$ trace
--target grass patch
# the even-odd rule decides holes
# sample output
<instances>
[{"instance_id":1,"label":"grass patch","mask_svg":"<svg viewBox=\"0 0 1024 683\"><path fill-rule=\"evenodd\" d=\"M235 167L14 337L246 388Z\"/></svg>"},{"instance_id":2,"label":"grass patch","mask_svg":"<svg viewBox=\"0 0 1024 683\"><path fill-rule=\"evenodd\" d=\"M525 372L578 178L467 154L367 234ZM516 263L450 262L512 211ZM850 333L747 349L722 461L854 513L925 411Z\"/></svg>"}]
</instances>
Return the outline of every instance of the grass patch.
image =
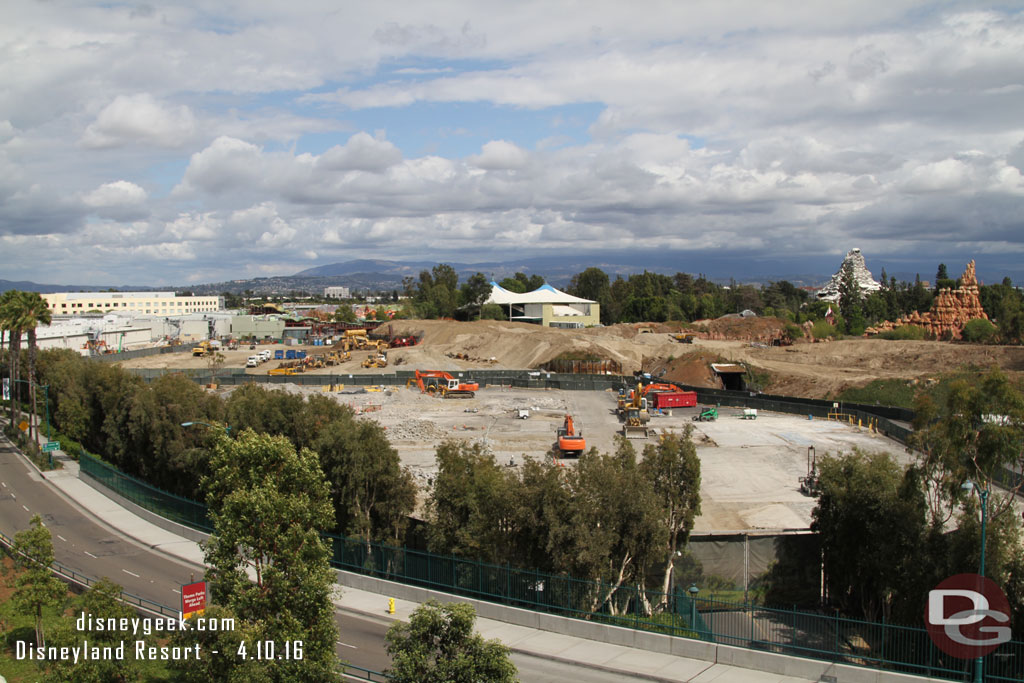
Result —
<instances>
[{"instance_id":1,"label":"grass patch","mask_svg":"<svg viewBox=\"0 0 1024 683\"><path fill-rule=\"evenodd\" d=\"M912 408L915 396L922 387L908 380L902 379L879 379L861 387L848 388L838 394L837 398L842 401L870 405L879 405L906 408Z\"/></svg>"},{"instance_id":2,"label":"grass patch","mask_svg":"<svg viewBox=\"0 0 1024 683\"><path fill-rule=\"evenodd\" d=\"M920 394L928 395L936 405L945 406L953 383L962 380L972 386L979 385L988 369L975 366L964 366L954 371L923 380L890 379L873 381L865 386L846 389L837 395L839 400L871 405L875 404L912 409L915 398ZM1018 391L1022 388L1017 381Z\"/></svg>"}]
</instances>

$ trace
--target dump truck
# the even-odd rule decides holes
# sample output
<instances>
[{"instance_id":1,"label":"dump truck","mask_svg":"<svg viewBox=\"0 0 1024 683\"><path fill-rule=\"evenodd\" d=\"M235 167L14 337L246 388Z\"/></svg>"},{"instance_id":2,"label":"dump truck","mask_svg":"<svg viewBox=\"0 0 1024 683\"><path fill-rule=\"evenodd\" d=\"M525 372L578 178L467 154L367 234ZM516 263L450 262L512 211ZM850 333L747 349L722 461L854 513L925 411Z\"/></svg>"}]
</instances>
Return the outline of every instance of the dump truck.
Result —
<instances>
[{"instance_id":1,"label":"dump truck","mask_svg":"<svg viewBox=\"0 0 1024 683\"><path fill-rule=\"evenodd\" d=\"M695 339L696 335L692 333L680 333L676 334L671 334L672 339L681 343L689 344L693 344Z\"/></svg>"},{"instance_id":2,"label":"dump truck","mask_svg":"<svg viewBox=\"0 0 1024 683\"><path fill-rule=\"evenodd\" d=\"M414 382L420 389L422 393L427 393L444 398L473 398L480 385L472 380L461 380L444 371L424 371L416 370L414 379L410 380L410 384Z\"/></svg>"}]
</instances>

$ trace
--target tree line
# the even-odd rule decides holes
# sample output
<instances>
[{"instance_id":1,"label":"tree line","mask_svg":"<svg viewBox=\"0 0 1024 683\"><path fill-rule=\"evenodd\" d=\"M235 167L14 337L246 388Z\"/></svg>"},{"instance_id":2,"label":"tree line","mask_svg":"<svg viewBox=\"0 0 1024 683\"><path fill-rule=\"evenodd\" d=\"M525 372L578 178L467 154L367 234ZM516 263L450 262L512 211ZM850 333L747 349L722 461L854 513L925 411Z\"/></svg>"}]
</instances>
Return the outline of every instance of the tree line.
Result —
<instances>
[{"instance_id":1,"label":"tree line","mask_svg":"<svg viewBox=\"0 0 1024 683\"><path fill-rule=\"evenodd\" d=\"M822 333L861 335L867 327L929 310L940 288L958 288L960 280L949 278L945 264L939 264L933 285L927 288L918 274L913 282L898 281L882 268L879 291L861 292L849 266L840 271L840 298L838 302L818 301L810 291L783 279L763 285L741 284L732 279L727 285L718 284L703 276L679 272L672 276L646 272L612 278L600 268L594 266L572 276L566 288L568 293L600 303L600 323L605 324L648 322L691 322L749 310L759 315L777 317L790 324L824 321L831 308L829 328L818 331ZM490 294L489 280L480 272L460 284L457 272L449 265L441 264L403 281L407 303L397 317L470 319L476 317L507 320L507 311L498 305L484 303ZM975 324L964 335L970 341L992 341L1017 344L1024 340L1024 294L1006 277L1000 284L979 285L979 296L987 317L996 324ZM532 291L545 283L544 276L519 272L498 282L499 286L517 293ZM893 335L923 338L923 330L917 327Z\"/></svg>"},{"instance_id":2,"label":"tree line","mask_svg":"<svg viewBox=\"0 0 1024 683\"><path fill-rule=\"evenodd\" d=\"M700 465L689 427L682 434L667 433L657 444L647 444L639 455L631 443L619 437L615 453L585 452L571 468L527 458L521 468L504 468L480 443L445 442L436 451L438 469L427 503L429 547L432 552L456 555L489 563L521 567L602 583L604 588L593 587L579 607L582 611L621 613L625 600L616 595L622 586L638 586L646 616L668 609L674 567L700 509ZM658 597L655 605L647 602L647 587Z\"/></svg>"}]
</instances>

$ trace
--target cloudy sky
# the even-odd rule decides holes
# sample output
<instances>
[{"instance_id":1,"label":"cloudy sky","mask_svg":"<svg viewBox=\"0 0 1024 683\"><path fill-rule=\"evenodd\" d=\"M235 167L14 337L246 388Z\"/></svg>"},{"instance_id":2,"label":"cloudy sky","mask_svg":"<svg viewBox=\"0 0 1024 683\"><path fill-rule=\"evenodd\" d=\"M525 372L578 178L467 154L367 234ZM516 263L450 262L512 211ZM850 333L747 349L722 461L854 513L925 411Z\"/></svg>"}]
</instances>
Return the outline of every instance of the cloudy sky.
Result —
<instances>
[{"instance_id":1,"label":"cloudy sky","mask_svg":"<svg viewBox=\"0 0 1024 683\"><path fill-rule=\"evenodd\" d=\"M612 262L640 252L678 255L678 271L702 272L718 258L784 259L805 271L834 271L847 249L861 247L873 272L920 268L928 280L941 259L956 273L973 257L981 274L1020 269L1024 239L1024 3L845 0L798 3L730 0L353 2L329 0L144 3L24 0L6 5L0 28L0 278L52 283L170 285L276 275L355 258L472 262L587 252Z\"/></svg>"}]
</instances>

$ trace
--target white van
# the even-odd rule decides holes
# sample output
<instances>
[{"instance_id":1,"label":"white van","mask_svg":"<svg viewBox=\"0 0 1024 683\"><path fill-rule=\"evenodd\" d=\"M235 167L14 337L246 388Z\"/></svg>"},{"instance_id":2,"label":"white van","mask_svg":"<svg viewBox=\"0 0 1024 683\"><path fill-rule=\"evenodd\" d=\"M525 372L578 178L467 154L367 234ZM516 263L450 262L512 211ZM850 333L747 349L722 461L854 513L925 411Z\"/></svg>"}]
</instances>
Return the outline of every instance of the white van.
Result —
<instances>
[{"instance_id":1,"label":"white van","mask_svg":"<svg viewBox=\"0 0 1024 683\"><path fill-rule=\"evenodd\" d=\"M260 351L259 356L262 363L268 361L272 358L272 354L269 349L265 349Z\"/></svg>"},{"instance_id":2,"label":"white van","mask_svg":"<svg viewBox=\"0 0 1024 683\"><path fill-rule=\"evenodd\" d=\"M258 367L261 358L257 355L253 355L248 357L246 367Z\"/></svg>"}]
</instances>

